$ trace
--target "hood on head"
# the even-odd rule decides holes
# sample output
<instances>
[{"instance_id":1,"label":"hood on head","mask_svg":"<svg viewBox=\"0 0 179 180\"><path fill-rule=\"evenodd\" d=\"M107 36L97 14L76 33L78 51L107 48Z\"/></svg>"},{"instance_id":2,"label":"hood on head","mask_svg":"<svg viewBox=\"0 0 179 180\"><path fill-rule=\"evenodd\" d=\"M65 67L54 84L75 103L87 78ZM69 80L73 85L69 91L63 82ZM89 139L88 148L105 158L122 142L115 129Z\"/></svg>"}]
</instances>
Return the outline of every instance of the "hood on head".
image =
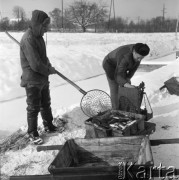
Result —
<instances>
[{"instance_id":1,"label":"hood on head","mask_svg":"<svg viewBox=\"0 0 179 180\"><path fill-rule=\"evenodd\" d=\"M31 25L32 29L35 35L37 36L41 35L40 34L41 25L46 26L49 24L50 24L50 19L46 13L40 10L35 10L32 12Z\"/></svg>"}]
</instances>

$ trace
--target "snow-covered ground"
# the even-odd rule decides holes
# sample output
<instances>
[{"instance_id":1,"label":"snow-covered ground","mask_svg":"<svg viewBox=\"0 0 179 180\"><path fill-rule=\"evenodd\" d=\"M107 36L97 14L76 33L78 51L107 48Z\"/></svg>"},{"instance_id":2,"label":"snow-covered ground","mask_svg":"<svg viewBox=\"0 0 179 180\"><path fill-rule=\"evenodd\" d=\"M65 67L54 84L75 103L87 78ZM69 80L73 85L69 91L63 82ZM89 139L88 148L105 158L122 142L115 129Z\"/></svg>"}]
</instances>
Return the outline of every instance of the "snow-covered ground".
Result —
<instances>
[{"instance_id":1,"label":"snow-covered ground","mask_svg":"<svg viewBox=\"0 0 179 180\"><path fill-rule=\"evenodd\" d=\"M141 81L145 82L146 87L145 91L147 92L152 107L154 112L154 118L150 121L156 123L156 132L151 137L151 139L170 139L179 137L179 96L171 95L164 91L160 92L159 89L167 79L173 76L179 76L179 59L176 60L174 51L178 48L174 33L138 34L64 34L49 33L47 47L48 56L54 66L66 76L72 80L80 80L104 73L101 66L101 63L104 57L108 52L121 45L130 43L143 42L149 44L151 52L142 63L155 64L156 61L167 65L155 70L151 72L138 72L132 80L133 84L138 85ZM24 96L24 90L19 87L19 79L21 72L19 62L19 50L16 44L11 41L4 33L0 33L0 58L1 62L0 71L0 84L2 87L0 90L1 101L8 100L0 103L0 130L14 130L26 123L26 108L25 97L19 99L18 97ZM66 82L54 74L50 79L51 83L51 92L53 112L54 116L61 115L66 117L68 121L68 128L61 134L57 136L51 137L46 140L45 145L54 144L63 144L67 138L72 138L79 137L83 138L85 134L84 122L87 118L82 112L79 106L82 94L69 84L62 86L59 85ZM2 156L2 164L1 173L6 176L13 175L36 174L48 174L48 168L58 151L40 152L37 153L35 147L29 145L26 149L13 152L11 150ZM179 169L179 144L173 144L171 145L161 145L152 147L154 162L157 166L161 163L166 166L174 166ZM102 75L91 79L76 82L85 91L96 88L101 89L108 92L109 90L105 75ZM13 36L19 40L23 33L12 33ZM162 56L167 53L169 56Z\"/></svg>"},{"instance_id":2,"label":"snow-covered ground","mask_svg":"<svg viewBox=\"0 0 179 180\"><path fill-rule=\"evenodd\" d=\"M143 74L143 76L138 76L133 79L133 83L137 84L145 79L146 85L146 91L148 94L150 99L154 114L154 118L149 121L156 123L156 132L150 136L150 139L169 139L178 138L179 134L179 100L178 96L167 94L169 93L165 90L161 92L157 89L162 85L166 77L167 79L173 75L177 75L179 66L179 58L171 64L149 73ZM3 179L7 179L9 175L22 175L49 174L48 167L59 151L47 151L37 152L35 147L29 144L26 149L15 151L10 151L5 153L2 157L2 165L1 172L3 175ZM84 122L87 118L82 112L78 104L77 104L67 108L60 108L53 111L54 115L55 116L59 115L65 117L68 121L68 127L63 133L56 136L49 137L45 138L45 145L59 145L64 143L67 139L74 138L84 138L85 134ZM160 162L164 166L168 167L173 166L178 169L179 165L179 144L173 144L171 145L164 145L152 146L152 151L155 165L159 166ZM61 94L64 89L62 87L58 87L56 93L56 98L62 98ZM100 82L102 80L106 80L101 76L95 80L91 78L91 81L96 81ZM85 82L80 82L79 85L85 86ZM57 93L59 89L59 93Z\"/></svg>"},{"instance_id":3,"label":"snow-covered ground","mask_svg":"<svg viewBox=\"0 0 179 180\"><path fill-rule=\"evenodd\" d=\"M103 70L101 66L101 62L107 53L121 45L132 43L141 42L146 43L150 46L151 50L149 56L145 59L147 60L165 55L175 51L178 45L174 33L165 33L143 34L124 34L122 33L118 34L102 33L104 34L88 33L48 33L47 37L44 36L45 41L47 39L47 52L49 58L53 65L63 74L72 80L77 80L82 79L103 73ZM24 96L24 89L19 87L20 81L21 70L20 66L19 53L19 49L18 45L14 42L4 33L0 31L0 58L1 62L0 71L0 102L6 100L18 97ZM61 84L65 82L55 75L51 80L52 87ZM19 42L23 33L11 33ZM149 60L147 63L151 63ZM154 61L158 62L157 60Z\"/></svg>"},{"instance_id":4,"label":"snow-covered ground","mask_svg":"<svg viewBox=\"0 0 179 180\"><path fill-rule=\"evenodd\" d=\"M104 33L100 34L92 33L49 33L44 38L47 43L47 53L51 62L60 72L73 81L81 80L104 73L101 64L104 57L107 53L121 45L139 42L147 43L151 49L150 53L142 63L153 64L160 62L165 65L175 59L175 51L178 46L178 41L175 40L175 33L159 33L149 34L145 33L129 34L122 33L118 34ZM25 101L25 89L20 87L20 80L21 72L19 56L19 46L9 38L4 32L0 32L0 60L1 62L0 69L0 121L1 125L0 130L8 130L12 131L18 128L22 123L26 123L26 118L25 111L26 106ZM61 94L55 87L66 83L63 79L56 75L52 75L50 78L52 92L52 106L54 102L56 108L63 107L67 107L75 103L79 103L81 96L77 93L69 98L69 94L74 92L69 91L70 86L61 87L67 89L62 94L63 100L56 98L57 94ZM86 81L85 90L95 88L99 83L95 83ZM11 33L19 42L23 34L22 32L16 33ZM103 89L104 91L108 87L105 80L99 82L104 88ZM161 62L161 56L166 55L164 59L163 57ZM150 60L154 58L160 58L158 59ZM75 97L76 101L72 101ZM97 87L101 90L100 86Z\"/></svg>"}]
</instances>

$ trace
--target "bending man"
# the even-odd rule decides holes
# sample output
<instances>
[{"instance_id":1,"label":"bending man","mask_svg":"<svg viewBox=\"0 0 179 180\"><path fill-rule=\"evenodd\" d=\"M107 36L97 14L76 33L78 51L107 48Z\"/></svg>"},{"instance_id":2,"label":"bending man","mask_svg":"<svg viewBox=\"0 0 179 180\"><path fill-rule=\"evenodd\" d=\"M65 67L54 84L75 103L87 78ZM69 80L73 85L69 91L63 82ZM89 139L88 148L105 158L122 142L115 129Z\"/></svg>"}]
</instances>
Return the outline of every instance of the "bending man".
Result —
<instances>
[{"instance_id":1,"label":"bending man","mask_svg":"<svg viewBox=\"0 0 179 180\"><path fill-rule=\"evenodd\" d=\"M103 63L103 67L106 73L107 78L109 85L111 98L112 104L112 108L116 110L118 109L118 87L120 86L122 87L133 88L136 86L131 85L131 79L135 73L139 66L142 59L149 54L150 49L147 44L139 43L135 43L137 44L132 44L126 45L119 47L111 52L104 58Z\"/></svg>"}]
</instances>

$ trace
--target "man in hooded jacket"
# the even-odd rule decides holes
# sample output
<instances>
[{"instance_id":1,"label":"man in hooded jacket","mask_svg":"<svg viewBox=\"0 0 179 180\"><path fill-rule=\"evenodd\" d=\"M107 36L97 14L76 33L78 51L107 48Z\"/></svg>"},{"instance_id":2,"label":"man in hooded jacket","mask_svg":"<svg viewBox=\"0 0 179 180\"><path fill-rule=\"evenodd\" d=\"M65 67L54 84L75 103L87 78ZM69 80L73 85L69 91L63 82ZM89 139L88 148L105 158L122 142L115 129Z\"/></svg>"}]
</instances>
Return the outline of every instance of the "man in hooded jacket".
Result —
<instances>
[{"instance_id":1,"label":"man in hooded jacket","mask_svg":"<svg viewBox=\"0 0 179 180\"><path fill-rule=\"evenodd\" d=\"M31 23L30 26L24 34L21 40L20 45L21 45L20 52L20 57L22 70L21 83L21 87L25 87L27 98L26 103L27 101L27 114L28 132L30 140L35 144L40 144L44 142L39 136L37 129L38 125L38 114L40 111L43 121L44 128L46 132L53 132L57 130L57 127L52 124L53 118L51 110L51 100L50 96L48 76L52 74L56 74L56 71L54 67L52 67L46 54L46 48L45 43L43 37L44 33L47 32L50 23L50 19L46 13L42 11L38 10L34 10L32 13Z\"/></svg>"},{"instance_id":2,"label":"man in hooded jacket","mask_svg":"<svg viewBox=\"0 0 179 180\"><path fill-rule=\"evenodd\" d=\"M103 63L103 67L106 73L107 78L110 90L111 100L113 109L116 110L118 109L118 91L119 87L133 88L136 86L131 85L131 79L135 73L139 66L142 59L148 54L150 50L148 46L148 45L141 43L137 43L135 44L129 44L122 46L119 47L111 52L104 58Z\"/></svg>"}]
</instances>

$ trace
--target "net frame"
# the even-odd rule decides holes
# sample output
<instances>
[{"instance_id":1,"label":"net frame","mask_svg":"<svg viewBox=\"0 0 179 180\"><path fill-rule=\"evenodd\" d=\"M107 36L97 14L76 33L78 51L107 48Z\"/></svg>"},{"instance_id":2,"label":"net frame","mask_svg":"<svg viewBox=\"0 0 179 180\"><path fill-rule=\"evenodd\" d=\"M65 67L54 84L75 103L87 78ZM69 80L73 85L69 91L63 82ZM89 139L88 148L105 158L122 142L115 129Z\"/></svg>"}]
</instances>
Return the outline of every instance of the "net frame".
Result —
<instances>
[{"instance_id":1,"label":"net frame","mask_svg":"<svg viewBox=\"0 0 179 180\"><path fill-rule=\"evenodd\" d=\"M107 93L101 90L96 89L92 89L94 90L87 91L85 95L82 98L80 104L81 109L85 115L89 116L87 117L92 117L102 112L112 109L111 98Z\"/></svg>"}]
</instances>

